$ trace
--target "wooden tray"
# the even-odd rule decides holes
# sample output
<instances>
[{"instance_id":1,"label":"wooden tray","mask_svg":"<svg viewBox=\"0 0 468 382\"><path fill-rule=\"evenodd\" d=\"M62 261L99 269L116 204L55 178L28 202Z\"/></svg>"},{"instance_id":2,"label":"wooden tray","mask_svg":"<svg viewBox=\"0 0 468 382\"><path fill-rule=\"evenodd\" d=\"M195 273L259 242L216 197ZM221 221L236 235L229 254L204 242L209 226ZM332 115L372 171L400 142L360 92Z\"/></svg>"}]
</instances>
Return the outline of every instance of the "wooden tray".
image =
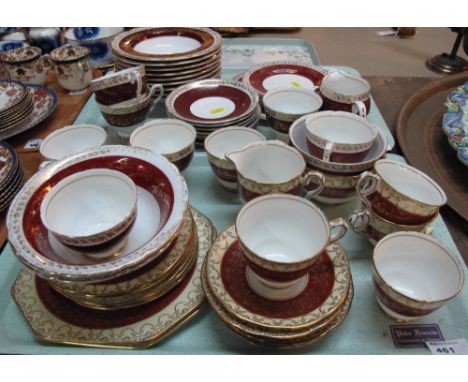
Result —
<instances>
[{"instance_id":1,"label":"wooden tray","mask_svg":"<svg viewBox=\"0 0 468 382\"><path fill-rule=\"evenodd\" d=\"M426 86L417 92L405 103L397 119L396 134L401 149L409 163L427 174L440 184L446 193L448 200L448 205L468 222L468 169L457 158L456 152L451 148L442 129L442 117L446 110L444 104L448 95L459 86L468 80L468 72L460 75L442 79Z\"/></svg>"}]
</instances>

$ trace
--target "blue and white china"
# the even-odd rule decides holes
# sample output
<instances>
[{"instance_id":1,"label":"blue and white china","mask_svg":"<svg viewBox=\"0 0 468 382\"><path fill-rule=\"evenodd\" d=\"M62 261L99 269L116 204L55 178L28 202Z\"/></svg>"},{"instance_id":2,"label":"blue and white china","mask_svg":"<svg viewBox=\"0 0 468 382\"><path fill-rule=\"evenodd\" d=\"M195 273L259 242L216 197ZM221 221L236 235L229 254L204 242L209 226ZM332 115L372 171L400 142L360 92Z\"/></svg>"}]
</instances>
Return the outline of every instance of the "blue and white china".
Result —
<instances>
[{"instance_id":1,"label":"blue and white china","mask_svg":"<svg viewBox=\"0 0 468 382\"><path fill-rule=\"evenodd\" d=\"M61 33L59 28L53 27L39 27L30 29L29 36L32 41L33 45L39 47L44 53L48 53L62 45L61 42Z\"/></svg>"},{"instance_id":2,"label":"blue and white china","mask_svg":"<svg viewBox=\"0 0 468 382\"><path fill-rule=\"evenodd\" d=\"M115 36L116 35L125 29L122 27L76 27L70 28L65 32L65 38L70 44L75 46L78 45L84 46L90 50L90 58L93 67L98 68L110 65L113 61L113 58L110 44Z\"/></svg>"},{"instance_id":3,"label":"blue and white china","mask_svg":"<svg viewBox=\"0 0 468 382\"><path fill-rule=\"evenodd\" d=\"M443 117L442 127L445 134L447 135L449 143L457 152L457 156L463 164L468 165L468 86L468 82L467 82L456 89L453 93L449 95L445 104L447 110Z\"/></svg>"},{"instance_id":4,"label":"blue and white china","mask_svg":"<svg viewBox=\"0 0 468 382\"><path fill-rule=\"evenodd\" d=\"M6 41L0 41L0 53L3 52L10 51L8 50L25 47L31 45L26 42L22 41L13 41L10 40Z\"/></svg>"},{"instance_id":5,"label":"blue and white china","mask_svg":"<svg viewBox=\"0 0 468 382\"><path fill-rule=\"evenodd\" d=\"M3 35L1 39L5 41L27 41L28 39L27 35L23 32L18 30L11 33L6 33L8 34Z\"/></svg>"}]
</instances>

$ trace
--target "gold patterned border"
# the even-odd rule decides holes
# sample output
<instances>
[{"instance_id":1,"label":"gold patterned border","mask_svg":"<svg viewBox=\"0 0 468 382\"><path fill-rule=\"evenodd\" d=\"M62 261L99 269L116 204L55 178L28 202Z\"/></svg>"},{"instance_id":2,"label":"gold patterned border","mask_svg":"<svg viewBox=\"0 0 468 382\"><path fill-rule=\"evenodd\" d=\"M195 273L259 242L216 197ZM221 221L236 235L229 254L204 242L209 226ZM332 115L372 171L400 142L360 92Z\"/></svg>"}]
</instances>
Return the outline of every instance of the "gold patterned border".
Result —
<instances>
[{"instance_id":1,"label":"gold patterned border","mask_svg":"<svg viewBox=\"0 0 468 382\"><path fill-rule=\"evenodd\" d=\"M335 275L335 281L331 293L321 306L308 314L292 318L282 319L267 317L248 311L237 303L227 292L221 278L221 264L224 256L227 250L232 244L238 240L234 226L231 226L218 236L207 256L207 276L208 284L214 295L228 312L239 320L243 322L267 328L274 328L280 330L294 329L299 330L318 323L331 315L339 309L345 300L351 279L351 273L347 257L342 247L337 243L330 245L326 250L334 265Z\"/></svg>"},{"instance_id":2,"label":"gold patterned border","mask_svg":"<svg viewBox=\"0 0 468 382\"><path fill-rule=\"evenodd\" d=\"M150 317L132 325L109 329L93 329L81 328L64 322L56 317L44 307L36 292L33 273L27 269L23 269L18 276L12 289L12 295L20 310L38 340L54 343L105 348L146 348L152 346L176 330L189 320L199 311L204 300L204 294L201 286L200 273L203 260L216 235L216 231L210 220L196 210L192 209L200 243L196 268L187 287L177 298L161 311Z\"/></svg>"}]
</instances>

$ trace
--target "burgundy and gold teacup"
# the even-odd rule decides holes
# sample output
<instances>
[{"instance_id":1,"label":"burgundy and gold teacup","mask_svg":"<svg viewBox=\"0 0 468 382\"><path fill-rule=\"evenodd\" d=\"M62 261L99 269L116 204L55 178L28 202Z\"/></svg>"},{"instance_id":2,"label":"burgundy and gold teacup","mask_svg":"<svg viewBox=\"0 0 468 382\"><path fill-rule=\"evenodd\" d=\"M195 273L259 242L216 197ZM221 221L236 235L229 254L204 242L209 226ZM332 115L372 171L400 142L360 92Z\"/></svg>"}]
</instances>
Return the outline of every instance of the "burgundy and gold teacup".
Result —
<instances>
[{"instance_id":1,"label":"burgundy and gold teacup","mask_svg":"<svg viewBox=\"0 0 468 382\"><path fill-rule=\"evenodd\" d=\"M323 175L317 171L307 171L306 164L302 156L295 148L291 147L280 141L270 140L271 141L257 142L246 145L242 149L233 151L226 154L226 158L230 160L234 163L237 173L238 189L239 197L243 203L261 195L276 193L288 193L298 195L302 187L306 186L313 181L319 186L309 190L305 196L308 200L314 195L320 193L324 186L324 182Z\"/></svg>"},{"instance_id":2,"label":"burgundy and gold teacup","mask_svg":"<svg viewBox=\"0 0 468 382\"><path fill-rule=\"evenodd\" d=\"M268 91L262 98L263 106L268 123L272 129L283 134L288 134L291 124L298 119L305 115L313 113L319 110L322 105L322 99L314 90L303 88L280 87Z\"/></svg>"},{"instance_id":3,"label":"burgundy and gold teacup","mask_svg":"<svg viewBox=\"0 0 468 382\"><path fill-rule=\"evenodd\" d=\"M419 232L427 235L431 235L433 230L431 222L414 225L409 225L397 224L387 220L379 216L371 210L365 208L365 209L353 212L348 219L348 223L354 232L367 238L372 245L374 245L381 239L387 235L397 232L403 231L408 232Z\"/></svg>"},{"instance_id":4,"label":"burgundy and gold teacup","mask_svg":"<svg viewBox=\"0 0 468 382\"><path fill-rule=\"evenodd\" d=\"M336 71L332 71L325 75L320 86L320 90L323 100L323 110L345 111L357 114L364 117L369 113L370 107L370 86L368 82L362 78L345 73Z\"/></svg>"},{"instance_id":5,"label":"burgundy and gold teacup","mask_svg":"<svg viewBox=\"0 0 468 382\"><path fill-rule=\"evenodd\" d=\"M29 47L24 47L13 49L1 54L0 58L8 72L11 79L14 80L29 84L36 84L41 85L45 83L47 78L47 72L52 66L47 55L42 56L41 48L28 46Z\"/></svg>"},{"instance_id":6,"label":"burgundy and gold teacup","mask_svg":"<svg viewBox=\"0 0 468 382\"><path fill-rule=\"evenodd\" d=\"M375 163L373 172L366 171L362 173L357 185L357 191L366 207L385 219L398 224L410 224L414 225L426 223L436 217L440 208L446 203L447 199L443 189L432 179L424 173L409 165L383 158Z\"/></svg>"},{"instance_id":7,"label":"burgundy and gold teacup","mask_svg":"<svg viewBox=\"0 0 468 382\"><path fill-rule=\"evenodd\" d=\"M307 143L310 153L314 156L328 162L352 163L361 161L367 154L377 136L377 128L364 118L351 113L345 112L325 111L312 114L306 118L307 138Z\"/></svg>"},{"instance_id":8,"label":"burgundy and gold teacup","mask_svg":"<svg viewBox=\"0 0 468 382\"><path fill-rule=\"evenodd\" d=\"M372 272L377 301L379 305L385 313L398 321L419 319L428 315L455 297L462 291L464 283L464 272L458 261L447 248L431 237L420 233L410 232L395 232L380 240L374 249L373 256Z\"/></svg>"},{"instance_id":9,"label":"burgundy and gold teacup","mask_svg":"<svg viewBox=\"0 0 468 382\"><path fill-rule=\"evenodd\" d=\"M99 103L103 105L116 105L125 102L140 101L147 93L147 82L144 66L138 66L116 72L109 72L104 76L91 81L91 87L95 94L96 100Z\"/></svg>"},{"instance_id":10,"label":"burgundy and gold teacup","mask_svg":"<svg viewBox=\"0 0 468 382\"><path fill-rule=\"evenodd\" d=\"M304 289L308 281L308 272L319 256L327 246L343 237L347 229L347 224L341 217L330 222L321 210L313 203L303 198L287 194L272 194L262 196L254 199L245 204L238 214L235 225L240 247L248 265L247 278L254 291L267 298L274 299L286 299L294 297Z\"/></svg>"},{"instance_id":11,"label":"burgundy and gold teacup","mask_svg":"<svg viewBox=\"0 0 468 382\"><path fill-rule=\"evenodd\" d=\"M258 131L250 128L239 126L231 126L214 131L204 140L204 145L209 163L219 183L225 188L230 191L237 191L237 175L235 163L225 157L226 153L243 148L246 145L254 142L265 141L265 137Z\"/></svg>"}]
</instances>

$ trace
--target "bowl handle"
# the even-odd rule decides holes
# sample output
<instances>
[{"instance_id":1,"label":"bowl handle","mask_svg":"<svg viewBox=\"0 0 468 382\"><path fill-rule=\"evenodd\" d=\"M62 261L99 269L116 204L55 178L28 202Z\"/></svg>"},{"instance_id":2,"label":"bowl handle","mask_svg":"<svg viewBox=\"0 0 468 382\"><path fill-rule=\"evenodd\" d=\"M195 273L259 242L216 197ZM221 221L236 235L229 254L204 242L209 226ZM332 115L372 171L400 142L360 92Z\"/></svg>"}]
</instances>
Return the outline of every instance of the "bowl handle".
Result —
<instances>
[{"instance_id":1,"label":"bowl handle","mask_svg":"<svg viewBox=\"0 0 468 382\"><path fill-rule=\"evenodd\" d=\"M348 227L347 223L346 222L343 218L338 218L329 222L330 231L329 244L331 244L339 240L346 234ZM336 229L339 231L335 233L331 232Z\"/></svg>"},{"instance_id":2,"label":"bowl handle","mask_svg":"<svg viewBox=\"0 0 468 382\"><path fill-rule=\"evenodd\" d=\"M369 236L366 231L365 231L370 222L370 215L368 210L366 209L367 210L357 211L354 212L349 216L348 221L349 225L355 233L356 233L367 238L369 237Z\"/></svg>"},{"instance_id":3,"label":"bowl handle","mask_svg":"<svg viewBox=\"0 0 468 382\"><path fill-rule=\"evenodd\" d=\"M305 196L305 198L309 200L314 196L320 194L323 190L325 186L325 177L321 172L317 171L309 171L301 178L300 182L303 187L308 185L313 181L311 180L315 180L314 183L318 183L318 185L315 189L309 190L307 192Z\"/></svg>"}]
</instances>

